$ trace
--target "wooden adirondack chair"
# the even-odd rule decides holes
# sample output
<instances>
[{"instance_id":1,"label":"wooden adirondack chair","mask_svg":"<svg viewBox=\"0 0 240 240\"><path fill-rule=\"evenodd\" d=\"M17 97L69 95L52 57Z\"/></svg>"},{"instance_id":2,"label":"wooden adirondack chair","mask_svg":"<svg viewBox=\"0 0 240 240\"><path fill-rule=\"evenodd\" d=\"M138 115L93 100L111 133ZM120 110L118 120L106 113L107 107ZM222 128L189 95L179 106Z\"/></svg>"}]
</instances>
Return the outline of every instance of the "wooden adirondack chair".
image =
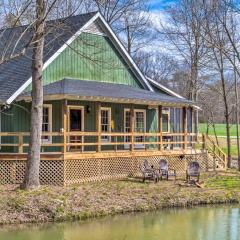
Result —
<instances>
[{"instance_id":1,"label":"wooden adirondack chair","mask_svg":"<svg viewBox=\"0 0 240 240\"><path fill-rule=\"evenodd\" d=\"M186 173L186 179L188 183L191 179L191 177L197 178L197 182L199 182L200 176L200 166L198 162L190 162L188 165L188 167Z\"/></svg>"},{"instance_id":2,"label":"wooden adirondack chair","mask_svg":"<svg viewBox=\"0 0 240 240\"><path fill-rule=\"evenodd\" d=\"M176 170L174 169L170 169L168 166L168 164L166 160L165 159L161 159L159 162L159 170L161 179L162 181L162 177L165 176L168 181L169 177L173 176L175 179L176 181Z\"/></svg>"},{"instance_id":3,"label":"wooden adirondack chair","mask_svg":"<svg viewBox=\"0 0 240 240\"><path fill-rule=\"evenodd\" d=\"M142 174L143 178L143 182L147 179L154 180L155 182L159 181L159 175L158 173L154 168L149 166L149 164L147 160L144 160L143 164L141 165L140 166L140 170Z\"/></svg>"}]
</instances>

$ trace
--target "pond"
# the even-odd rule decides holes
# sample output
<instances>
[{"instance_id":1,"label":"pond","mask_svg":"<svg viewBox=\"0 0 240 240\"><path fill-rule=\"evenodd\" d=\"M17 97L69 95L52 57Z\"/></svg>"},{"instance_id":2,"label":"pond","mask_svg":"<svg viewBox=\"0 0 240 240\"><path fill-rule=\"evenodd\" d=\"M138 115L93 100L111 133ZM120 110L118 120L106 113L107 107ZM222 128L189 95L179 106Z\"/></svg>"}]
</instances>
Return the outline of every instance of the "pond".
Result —
<instances>
[{"instance_id":1,"label":"pond","mask_svg":"<svg viewBox=\"0 0 240 240\"><path fill-rule=\"evenodd\" d=\"M178 240L236 240L240 239L240 206L220 206L212 207L201 207L186 209L174 209L148 213L143 213L115 216L83 222L49 224L45 225L13 226L4 227L0 229L0 240L87 240L153 240L157 239Z\"/></svg>"}]
</instances>

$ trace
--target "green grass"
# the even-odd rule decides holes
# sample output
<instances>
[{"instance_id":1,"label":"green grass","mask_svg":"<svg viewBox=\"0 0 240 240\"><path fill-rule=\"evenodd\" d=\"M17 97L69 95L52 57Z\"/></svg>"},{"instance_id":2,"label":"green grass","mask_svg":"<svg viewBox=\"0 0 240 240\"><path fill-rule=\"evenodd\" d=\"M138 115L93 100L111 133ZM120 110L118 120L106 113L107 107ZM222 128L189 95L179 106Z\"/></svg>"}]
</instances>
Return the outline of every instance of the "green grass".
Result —
<instances>
[{"instance_id":1,"label":"green grass","mask_svg":"<svg viewBox=\"0 0 240 240\"><path fill-rule=\"evenodd\" d=\"M218 136L226 136L226 124L216 124L216 132ZM207 124L205 123L200 123L199 126L199 132L202 133L206 133L207 128ZM236 127L234 124L232 127L231 125L230 134L232 136L236 136ZM214 135L214 131L211 125L209 128L209 135Z\"/></svg>"},{"instance_id":2,"label":"green grass","mask_svg":"<svg viewBox=\"0 0 240 240\"><path fill-rule=\"evenodd\" d=\"M232 157L237 157L238 153L237 155L237 146L235 145L231 145L231 153ZM227 147L221 147L221 149L225 152L223 153L227 154Z\"/></svg>"},{"instance_id":3,"label":"green grass","mask_svg":"<svg viewBox=\"0 0 240 240\"><path fill-rule=\"evenodd\" d=\"M216 124L216 130L217 136L219 136L218 140L221 148L227 155L227 141L225 137L226 135L226 125L224 124ZM231 153L233 157L236 157L237 155L237 143L235 138L231 138ZM206 123L200 123L199 126L199 132L202 133L206 133L207 125ZM234 125L232 126L231 127L231 133L230 131L231 136L236 136L236 126ZM214 135L214 132L212 126L209 129L209 135Z\"/></svg>"},{"instance_id":4,"label":"green grass","mask_svg":"<svg viewBox=\"0 0 240 240\"><path fill-rule=\"evenodd\" d=\"M239 190L240 188L240 177L238 176L218 176L214 178L212 178L206 181L206 186L209 187L219 189L217 188L226 189L234 189Z\"/></svg>"}]
</instances>

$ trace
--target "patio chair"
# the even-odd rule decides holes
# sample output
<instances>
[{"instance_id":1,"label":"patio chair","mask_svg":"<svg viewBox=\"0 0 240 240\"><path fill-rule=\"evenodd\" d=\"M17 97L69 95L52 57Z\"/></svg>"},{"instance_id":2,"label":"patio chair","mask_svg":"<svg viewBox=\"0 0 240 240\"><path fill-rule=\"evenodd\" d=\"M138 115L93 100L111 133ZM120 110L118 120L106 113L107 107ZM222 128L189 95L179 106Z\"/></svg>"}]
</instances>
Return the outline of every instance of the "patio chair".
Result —
<instances>
[{"instance_id":1,"label":"patio chair","mask_svg":"<svg viewBox=\"0 0 240 240\"><path fill-rule=\"evenodd\" d=\"M146 160L145 159L142 165L140 165L140 170L142 174L143 177L143 181L144 183L146 179L154 180L155 182L159 181L159 175L157 171L152 167L150 167L148 161Z\"/></svg>"},{"instance_id":2,"label":"patio chair","mask_svg":"<svg viewBox=\"0 0 240 240\"><path fill-rule=\"evenodd\" d=\"M168 166L168 164L166 160L165 159L161 159L159 162L159 170L161 179L161 181L164 175L168 181L169 177L173 176L175 181L176 179L176 170L174 169L170 169Z\"/></svg>"},{"instance_id":3,"label":"patio chair","mask_svg":"<svg viewBox=\"0 0 240 240\"><path fill-rule=\"evenodd\" d=\"M198 162L190 162L188 165L188 167L186 173L186 179L188 183L191 179L191 177L197 178L197 182L199 182L200 176L200 166Z\"/></svg>"}]
</instances>

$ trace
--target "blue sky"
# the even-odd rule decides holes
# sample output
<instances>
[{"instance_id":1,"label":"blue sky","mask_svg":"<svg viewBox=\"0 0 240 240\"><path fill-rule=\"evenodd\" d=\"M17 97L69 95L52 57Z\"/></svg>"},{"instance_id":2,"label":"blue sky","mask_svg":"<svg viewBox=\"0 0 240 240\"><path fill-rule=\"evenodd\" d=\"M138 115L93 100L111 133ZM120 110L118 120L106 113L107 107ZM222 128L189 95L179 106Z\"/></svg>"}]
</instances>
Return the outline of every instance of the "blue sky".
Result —
<instances>
[{"instance_id":1,"label":"blue sky","mask_svg":"<svg viewBox=\"0 0 240 240\"><path fill-rule=\"evenodd\" d=\"M161 10L168 6L169 5L174 2L176 2L176 0L150 0L150 6L152 11L157 10Z\"/></svg>"}]
</instances>

